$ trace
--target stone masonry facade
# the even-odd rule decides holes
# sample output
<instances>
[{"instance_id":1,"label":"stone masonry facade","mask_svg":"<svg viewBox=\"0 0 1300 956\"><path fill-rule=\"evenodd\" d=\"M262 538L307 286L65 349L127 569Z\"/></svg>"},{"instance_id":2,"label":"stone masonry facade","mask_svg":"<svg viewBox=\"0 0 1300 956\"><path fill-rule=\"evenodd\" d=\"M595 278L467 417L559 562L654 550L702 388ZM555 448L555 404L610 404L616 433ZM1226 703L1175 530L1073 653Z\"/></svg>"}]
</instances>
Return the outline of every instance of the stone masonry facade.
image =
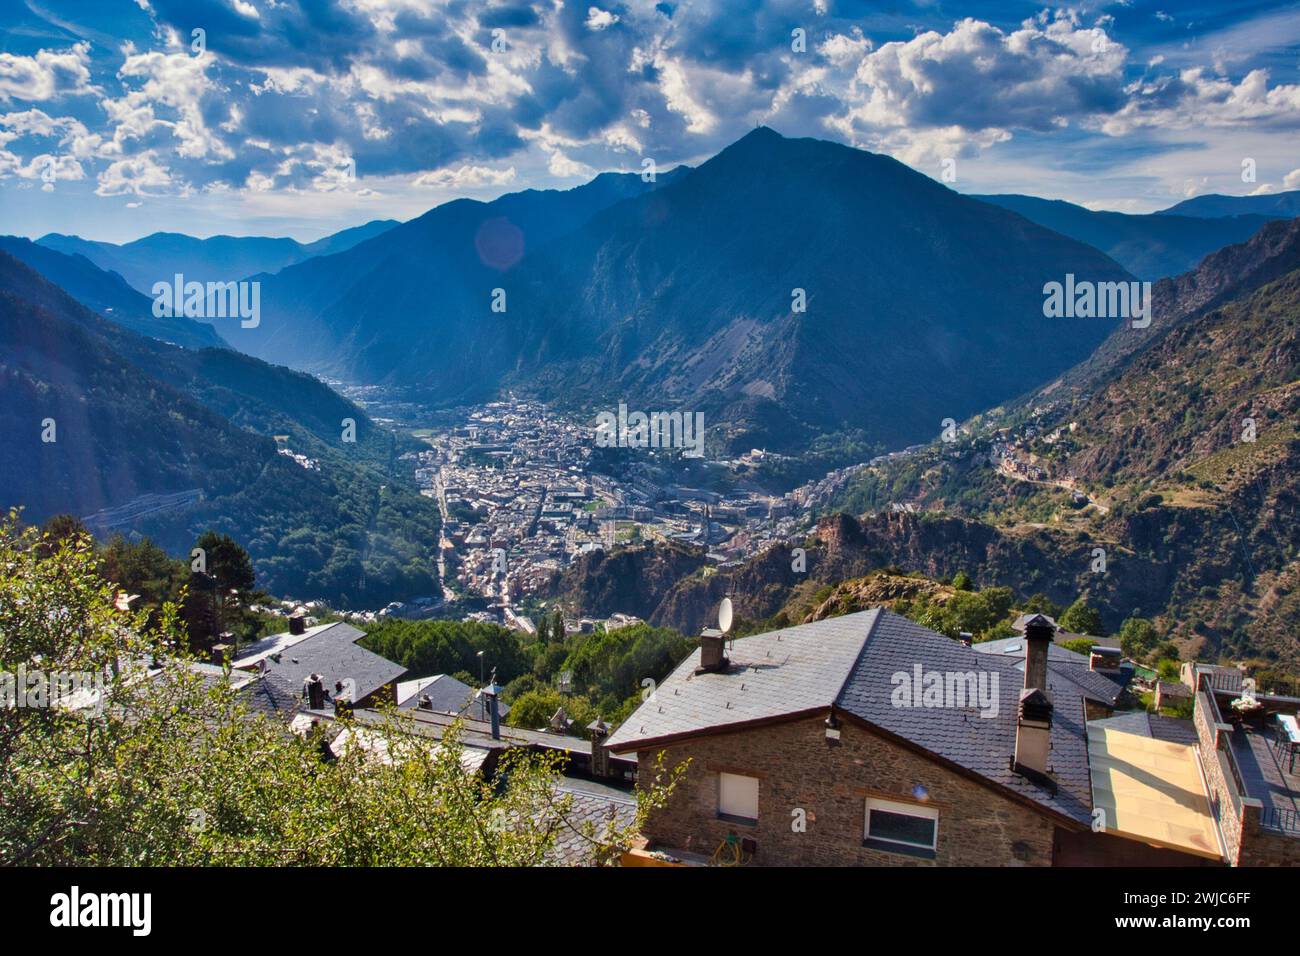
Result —
<instances>
[{"instance_id":1,"label":"stone masonry facade","mask_svg":"<svg viewBox=\"0 0 1300 956\"><path fill-rule=\"evenodd\" d=\"M1056 819L858 725L842 721L840 742L828 743L822 716L700 737L638 753L642 767L652 766L661 750L669 768L691 757L692 763L666 806L651 815L644 832L654 846L711 855L729 833L755 841L752 865L986 866L991 865L1051 865ZM938 809L937 846L931 859L863 846L866 798L872 797ZM759 779L758 822L752 825L717 818L719 772L742 774ZM805 821L805 832L797 832L800 815Z\"/></svg>"},{"instance_id":2,"label":"stone masonry facade","mask_svg":"<svg viewBox=\"0 0 1300 956\"><path fill-rule=\"evenodd\" d=\"M1244 796L1236 784L1228 762L1231 758L1226 744L1220 742L1220 735L1232 732L1231 726L1214 722L1210 699L1205 691L1197 691L1193 722L1197 732L1202 765L1205 771L1212 799L1217 807L1217 824L1226 848L1227 860L1230 865L1245 866L1300 866L1300 836L1261 827L1261 801Z\"/></svg>"}]
</instances>

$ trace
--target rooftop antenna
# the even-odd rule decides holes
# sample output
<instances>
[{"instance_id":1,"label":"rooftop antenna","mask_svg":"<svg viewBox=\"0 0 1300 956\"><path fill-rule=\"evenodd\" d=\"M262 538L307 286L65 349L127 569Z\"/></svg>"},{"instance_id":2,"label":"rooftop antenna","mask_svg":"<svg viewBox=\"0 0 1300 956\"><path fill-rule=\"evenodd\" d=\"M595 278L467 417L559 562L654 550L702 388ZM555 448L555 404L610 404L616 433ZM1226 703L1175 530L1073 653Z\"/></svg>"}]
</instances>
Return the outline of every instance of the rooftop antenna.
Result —
<instances>
[{"instance_id":1,"label":"rooftop antenna","mask_svg":"<svg viewBox=\"0 0 1300 956\"><path fill-rule=\"evenodd\" d=\"M732 628L734 615L733 606L730 597L724 597L720 604L718 614L718 628L724 635Z\"/></svg>"}]
</instances>

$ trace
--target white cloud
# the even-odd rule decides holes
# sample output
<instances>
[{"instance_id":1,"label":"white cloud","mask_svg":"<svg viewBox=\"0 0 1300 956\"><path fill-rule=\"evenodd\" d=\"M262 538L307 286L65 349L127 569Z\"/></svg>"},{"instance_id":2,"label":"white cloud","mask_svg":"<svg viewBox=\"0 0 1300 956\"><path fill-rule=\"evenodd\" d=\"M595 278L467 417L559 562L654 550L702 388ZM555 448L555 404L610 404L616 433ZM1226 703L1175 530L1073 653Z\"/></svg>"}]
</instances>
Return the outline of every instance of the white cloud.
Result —
<instances>
[{"instance_id":1,"label":"white cloud","mask_svg":"<svg viewBox=\"0 0 1300 956\"><path fill-rule=\"evenodd\" d=\"M586 164L576 161L569 157L562 151L557 149L550 154L548 169L551 175L557 178L591 177L595 174L595 170Z\"/></svg>"},{"instance_id":2,"label":"white cloud","mask_svg":"<svg viewBox=\"0 0 1300 956\"><path fill-rule=\"evenodd\" d=\"M1126 48L1096 27L1084 27L1075 15L1059 14L1026 20L1018 30L1007 33L983 21L966 18L945 35L931 30L905 42L890 42L863 56L846 97L850 108L832 120L832 127L852 136L859 145L885 146L912 152L933 152L927 142L937 139L950 146L959 136L981 145L1007 140L1015 128L1047 132L1113 109L1122 104Z\"/></svg>"},{"instance_id":3,"label":"white cloud","mask_svg":"<svg viewBox=\"0 0 1300 956\"><path fill-rule=\"evenodd\" d=\"M601 31L619 22L619 16L594 6L588 8L588 13L585 24L588 29L594 31Z\"/></svg>"},{"instance_id":4,"label":"white cloud","mask_svg":"<svg viewBox=\"0 0 1300 956\"><path fill-rule=\"evenodd\" d=\"M1122 135L1143 127L1167 130L1225 127L1266 122L1281 122L1300 127L1300 85L1277 85L1270 87L1268 70L1260 69L1252 70L1236 84L1226 77L1212 75L1203 68L1185 69L1176 76L1170 75L1134 84L1127 90L1129 98L1124 107L1101 121L1100 128L1109 135Z\"/></svg>"},{"instance_id":5,"label":"white cloud","mask_svg":"<svg viewBox=\"0 0 1300 956\"><path fill-rule=\"evenodd\" d=\"M105 98L100 104L114 124L114 150L119 156L132 153L132 141L146 141L157 131L169 131L179 142L175 153L185 159L232 159L235 153L206 123L202 106L204 95L218 91L207 75L207 68L216 62L212 55L195 56L185 53L166 53L153 51L139 54L129 52L117 75L123 82L142 81L119 98ZM174 112L174 116L161 117L157 114L160 106Z\"/></svg>"},{"instance_id":6,"label":"white cloud","mask_svg":"<svg viewBox=\"0 0 1300 956\"><path fill-rule=\"evenodd\" d=\"M39 50L35 56L21 56L0 52L0 99L17 99L29 102L45 101L60 95L94 93L89 68L89 43L81 42L64 51Z\"/></svg>"},{"instance_id":7,"label":"white cloud","mask_svg":"<svg viewBox=\"0 0 1300 956\"><path fill-rule=\"evenodd\" d=\"M414 179L413 185L423 187L449 188L462 189L490 185L504 185L514 182L516 178L516 170L514 166L504 169L494 169L483 166L466 164L455 168L446 168L422 173Z\"/></svg>"},{"instance_id":8,"label":"white cloud","mask_svg":"<svg viewBox=\"0 0 1300 956\"><path fill-rule=\"evenodd\" d=\"M138 155L113 162L98 175L97 195L112 196L130 194L141 196L159 195L173 187L175 183L170 172L158 162L155 154L150 150Z\"/></svg>"},{"instance_id":9,"label":"white cloud","mask_svg":"<svg viewBox=\"0 0 1300 956\"><path fill-rule=\"evenodd\" d=\"M98 154L103 146L102 137L89 131L83 123L73 117L52 117L41 110L33 108L25 111L0 114L0 146L26 137L54 139L66 152L79 159L88 159Z\"/></svg>"}]
</instances>

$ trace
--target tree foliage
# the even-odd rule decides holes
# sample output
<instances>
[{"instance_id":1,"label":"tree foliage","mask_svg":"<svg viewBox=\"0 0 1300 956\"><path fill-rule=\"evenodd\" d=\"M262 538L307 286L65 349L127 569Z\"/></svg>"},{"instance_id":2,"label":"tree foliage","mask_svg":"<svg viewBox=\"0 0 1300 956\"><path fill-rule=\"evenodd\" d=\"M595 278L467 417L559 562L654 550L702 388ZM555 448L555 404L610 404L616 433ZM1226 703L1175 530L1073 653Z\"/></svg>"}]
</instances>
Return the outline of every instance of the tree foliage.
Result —
<instances>
[{"instance_id":1,"label":"tree foliage","mask_svg":"<svg viewBox=\"0 0 1300 956\"><path fill-rule=\"evenodd\" d=\"M88 537L73 535L60 541L20 526L12 513L0 521L0 673L102 675L98 693L48 696L42 706L0 707L0 865L542 865L558 861L553 851L557 835L567 827L591 841L594 858L607 859L639 829L647 812L663 803L684 768L644 767L635 822L595 825L574 819L571 798L557 790L558 758L511 750L491 781L464 768L455 729L440 742L405 732L406 719L395 713L365 728L345 721L332 760L322 760L323 727L296 736L278 719L248 713L228 680L197 669L185 655L175 604L165 603L153 623L147 610L128 612L117 607L116 588L101 577L98 558Z\"/></svg>"},{"instance_id":2,"label":"tree foliage","mask_svg":"<svg viewBox=\"0 0 1300 956\"><path fill-rule=\"evenodd\" d=\"M1123 653L1131 658L1144 659L1153 651L1160 642L1160 635L1150 620L1138 617L1129 617L1121 626L1119 637Z\"/></svg>"},{"instance_id":3,"label":"tree foliage","mask_svg":"<svg viewBox=\"0 0 1300 956\"><path fill-rule=\"evenodd\" d=\"M962 631L971 633L976 641L984 641L1011 636L1010 624L1007 619L1015 597L1011 589L1004 587L992 587L977 591L959 591L945 600L937 600L927 595L895 603L894 610L924 626L956 639Z\"/></svg>"},{"instance_id":4,"label":"tree foliage","mask_svg":"<svg viewBox=\"0 0 1300 956\"><path fill-rule=\"evenodd\" d=\"M1097 610L1088 605L1084 597L1080 597L1063 612L1057 621L1060 626L1067 631L1082 635L1105 636L1105 630L1100 615Z\"/></svg>"}]
</instances>

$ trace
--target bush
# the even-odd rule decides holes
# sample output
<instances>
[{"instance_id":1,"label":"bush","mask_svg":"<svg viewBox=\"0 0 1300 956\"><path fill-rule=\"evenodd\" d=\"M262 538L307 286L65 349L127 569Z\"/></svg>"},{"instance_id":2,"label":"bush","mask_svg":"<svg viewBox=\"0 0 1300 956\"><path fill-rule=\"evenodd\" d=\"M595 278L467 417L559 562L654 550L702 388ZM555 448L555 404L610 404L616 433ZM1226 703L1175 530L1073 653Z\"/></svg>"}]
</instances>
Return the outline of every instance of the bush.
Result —
<instances>
[{"instance_id":1,"label":"bush","mask_svg":"<svg viewBox=\"0 0 1300 956\"><path fill-rule=\"evenodd\" d=\"M1061 646L1068 650L1085 656L1089 656L1093 647L1097 645L1097 642L1088 638L1075 638L1063 642Z\"/></svg>"}]
</instances>

